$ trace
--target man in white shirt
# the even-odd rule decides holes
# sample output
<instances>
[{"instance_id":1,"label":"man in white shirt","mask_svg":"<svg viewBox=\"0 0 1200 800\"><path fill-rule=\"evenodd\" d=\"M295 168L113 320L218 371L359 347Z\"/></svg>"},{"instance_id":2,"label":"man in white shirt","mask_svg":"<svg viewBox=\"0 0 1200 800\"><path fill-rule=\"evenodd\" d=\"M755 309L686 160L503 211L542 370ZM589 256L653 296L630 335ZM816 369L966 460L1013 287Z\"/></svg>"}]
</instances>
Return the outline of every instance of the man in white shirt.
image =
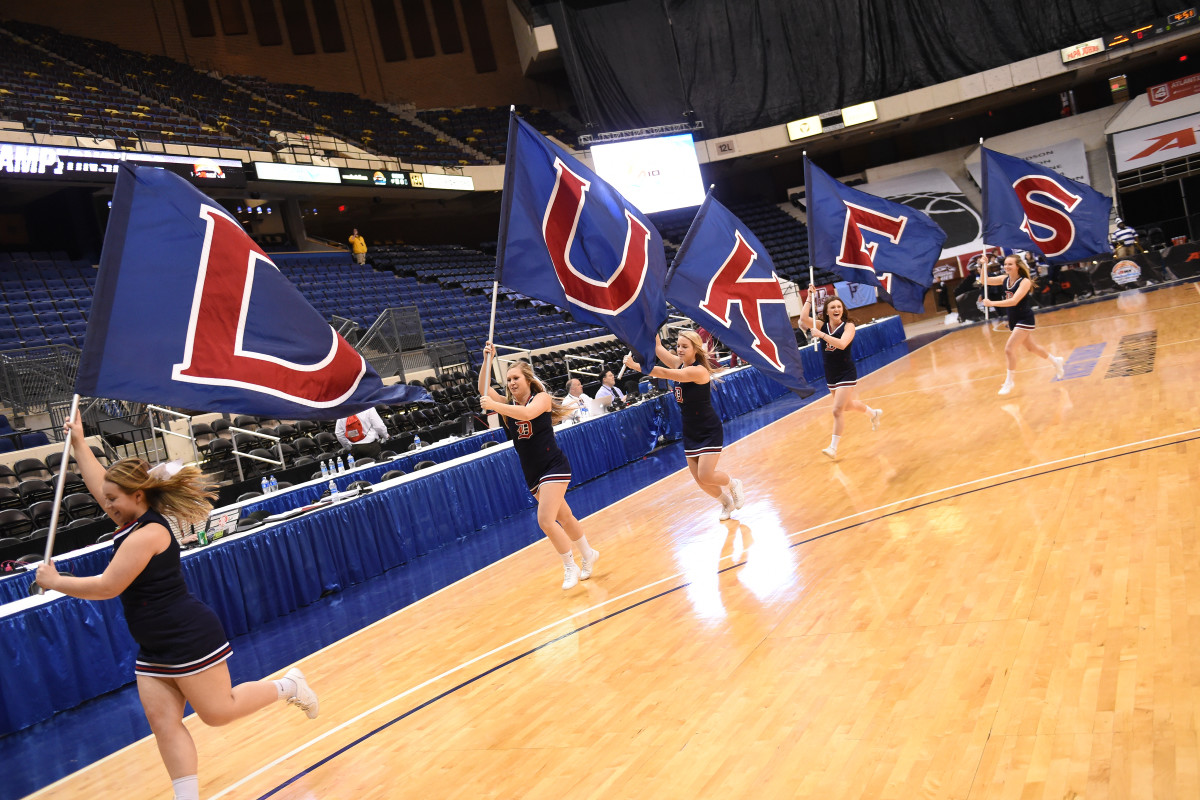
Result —
<instances>
[{"instance_id":1,"label":"man in white shirt","mask_svg":"<svg viewBox=\"0 0 1200 800\"><path fill-rule=\"evenodd\" d=\"M350 449L351 454L357 460L364 458L378 459L382 448L380 442L388 437L388 432L386 426L374 408L369 408L349 417L338 419L335 426L335 435L343 447Z\"/></svg>"},{"instance_id":2,"label":"man in white shirt","mask_svg":"<svg viewBox=\"0 0 1200 800\"><path fill-rule=\"evenodd\" d=\"M602 403L606 408L611 408L613 401L625 402L627 396L616 384L615 374L611 371L606 371L602 379L602 385L597 392L596 399Z\"/></svg>"},{"instance_id":3,"label":"man in white shirt","mask_svg":"<svg viewBox=\"0 0 1200 800\"><path fill-rule=\"evenodd\" d=\"M570 379L567 384L568 394L563 398L562 403L563 407L575 411L586 407L588 402L592 399L583 392L581 381L577 379Z\"/></svg>"}]
</instances>

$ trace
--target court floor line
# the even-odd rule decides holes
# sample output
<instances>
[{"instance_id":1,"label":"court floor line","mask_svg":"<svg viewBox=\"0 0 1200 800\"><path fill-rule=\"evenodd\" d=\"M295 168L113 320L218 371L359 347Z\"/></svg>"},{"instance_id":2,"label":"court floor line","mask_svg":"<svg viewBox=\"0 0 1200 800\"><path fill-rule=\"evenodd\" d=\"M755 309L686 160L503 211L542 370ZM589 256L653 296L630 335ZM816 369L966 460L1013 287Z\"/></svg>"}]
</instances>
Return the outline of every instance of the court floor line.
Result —
<instances>
[{"instance_id":1,"label":"court floor line","mask_svg":"<svg viewBox=\"0 0 1200 800\"><path fill-rule=\"evenodd\" d=\"M794 542L788 547L798 547L871 522L972 493L1062 470L1158 448L1200 439L1200 427L1123 444L1027 466L905 498L810 527L787 536L791 540L831 526L842 526ZM278 757L212 796L212 800L224 797L258 776L342 730L431 684L457 673L481 660L573 620L668 582L685 577L683 573L675 573L564 617L445 671L382 702ZM686 582L639 601L624 609L620 609L511 658L415 707L332 753L259 798L265 800L300 777L364 740L437 700L519 659L609 618L690 585ZM739 565L735 563L717 570L720 574ZM718 559L717 564L735 557L731 554Z\"/></svg>"}]
</instances>

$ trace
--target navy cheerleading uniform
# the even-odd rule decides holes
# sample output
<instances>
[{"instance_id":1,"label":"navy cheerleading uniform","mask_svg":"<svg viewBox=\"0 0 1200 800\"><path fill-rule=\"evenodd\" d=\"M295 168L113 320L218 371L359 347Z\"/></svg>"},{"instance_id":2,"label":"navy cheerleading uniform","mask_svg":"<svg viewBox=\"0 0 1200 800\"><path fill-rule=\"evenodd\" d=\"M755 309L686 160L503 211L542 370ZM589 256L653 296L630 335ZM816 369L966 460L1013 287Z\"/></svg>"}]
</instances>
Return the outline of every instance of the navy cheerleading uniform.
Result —
<instances>
[{"instance_id":1,"label":"navy cheerleading uniform","mask_svg":"<svg viewBox=\"0 0 1200 800\"><path fill-rule=\"evenodd\" d=\"M156 523L167 529L170 543L164 551L153 556L142 571L120 595L129 632L139 647L134 674L151 677L182 677L196 674L229 658L232 650L220 621L214 612L189 591L184 580L180 563L181 550L165 517L151 509L114 536L114 556L133 531L144 525Z\"/></svg>"},{"instance_id":2,"label":"navy cheerleading uniform","mask_svg":"<svg viewBox=\"0 0 1200 800\"><path fill-rule=\"evenodd\" d=\"M517 453L529 491L535 495L544 483L569 483L571 479L571 465L555 441L552 412L547 411L531 420L518 420L501 415L504 425ZM527 406L538 392L534 392L526 402Z\"/></svg>"},{"instance_id":3,"label":"navy cheerleading uniform","mask_svg":"<svg viewBox=\"0 0 1200 800\"><path fill-rule=\"evenodd\" d=\"M1036 328L1033 308L1032 287L1017 305L1006 307L1009 330L1020 328L1032 331ZM1006 276L1004 285L1005 299L1011 299L1015 294L1020 286L1021 282L1028 279L1020 276L1010 287L1008 278Z\"/></svg>"},{"instance_id":4,"label":"navy cheerleading uniform","mask_svg":"<svg viewBox=\"0 0 1200 800\"><path fill-rule=\"evenodd\" d=\"M709 453L720 454L723 448L723 427L719 416L712 405L711 398L712 380L707 383L677 382L674 388L675 397L680 406L682 418L682 434L686 457L696 457Z\"/></svg>"},{"instance_id":5,"label":"navy cheerleading uniform","mask_svg":"<svg viewBox=\"0 0 1200 800\"><path fill-rule=\"evenodd\" d=\"M818 348L823 354L823 363L827 386L831 390L856 386L858 376L852 352L853 344L843 349L828 348L824 339L819 339L817 343ZM844 320L840 326L829 333L830 337L839 338L845 329L846 322Z\"/></svg>"}]
</instances>

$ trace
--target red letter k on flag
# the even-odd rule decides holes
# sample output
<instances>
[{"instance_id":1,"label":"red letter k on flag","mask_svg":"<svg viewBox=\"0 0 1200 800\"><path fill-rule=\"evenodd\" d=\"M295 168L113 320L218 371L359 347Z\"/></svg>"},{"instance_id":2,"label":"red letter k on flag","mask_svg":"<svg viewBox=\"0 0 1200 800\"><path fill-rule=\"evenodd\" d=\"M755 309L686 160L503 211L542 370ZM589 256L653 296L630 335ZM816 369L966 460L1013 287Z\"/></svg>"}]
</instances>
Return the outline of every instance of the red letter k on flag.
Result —
<instances>
[{"instance_id":1,"label":"red letter k on flag","mask_svg":"<svg viewBox=\"0 0 1200 800\"><path fill-rule=\"evenodd\" d=\"M735 243L732 251L710 282L706 295L700 306L727 328L731 327L731 304L737 303L754 339L752 347L782 373L786 368L780 358L777 345L766 335L761 303L784 303L781 286L774 275L766 279L743 278L757 260L757 254L744 239L739 231L735 231Z\"/></svg>"},{"instance_id":2,"label":"red letter k on flag","mask_svg":"<svg viewBox=\"0 0 1200 800\"><path fill-rule=\"evenodd\" d=\"M257 269L277 270L273 263L234 222L212 206L201 206L200 215L208 224L199 267L182 363L173 365L173 380L210 385L222 385L257 391L318 408L339 405L354 392L366 370L362 357L321 319L315 310L305 304L303 308L287 307L288 296L270 310L294 326L296 313L306 312L326 328L315 339L319 344L312 363L296 363L271 354L247 351L243 341Z\"/></svg>"}]
</instances>

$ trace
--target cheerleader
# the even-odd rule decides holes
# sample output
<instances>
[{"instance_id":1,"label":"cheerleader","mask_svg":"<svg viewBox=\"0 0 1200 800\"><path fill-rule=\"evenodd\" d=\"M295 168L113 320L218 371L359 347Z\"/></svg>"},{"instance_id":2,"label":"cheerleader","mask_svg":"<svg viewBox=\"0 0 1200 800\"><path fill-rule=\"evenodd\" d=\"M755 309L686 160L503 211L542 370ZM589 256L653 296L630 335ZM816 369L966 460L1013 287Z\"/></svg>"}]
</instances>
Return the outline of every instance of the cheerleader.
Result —
<instances>
[{"instance_id":1,"label":"cheerleader","mask_svg":"<svg viewBox=\"0 0 1200 800\"><path fill-rule=\"evenodd\" d=\"M666 349L656 336L656 355L667 367L653 366L647 374L652 377L677 381L673 392L681 408L685 455L692 477L702 490L721 502L720 520L728 520L734 510L742 508L745 499L741 481L716 468L723 446L723 425L711 402L711 388L714 377L710 356L699 334L692 330L680 330L675 354ZM623 360L627 367L639 372L645 372L630 354Z\"/></svg>"},{"instance_id":2,"label":"cheerleader","mask_svg":"<svg viewBox=\"0 0 1200 800\"><path fill-rule=\"evenodd\" d=\"M499 414L517 453L528 488L538 503L537 523L563 561L564 573L562 589L568 590L591 577L600 554L587 543L582 526L574 516L565 496L571 477L571 469L567 456L556 446L553 424L572 414L547 392L527 361L519 361L510 366L506 375L506 396L491 388L489 377L495 347L490 342L485 345L483 362L478 383L482 408ZM574 542L581 552L581 566L575 563L571 547Z\"/></svg>"},{"instance_id":3,"label":"cheerleader","mask_svg":"<svg viewBox=\"0 0 1200 800\"><path fill-rule=\"evenodd\" d=\"M857 373L853 355L852 345L855 335L855 325L848 316L844 302L835 296L827 301L819 319L812 319L810 304L815 292L811 286L801 311L800 323L803 328L810 330L818 340L817 349L822 355L826 381L833 398L833 432L830 445L821 452L831 459L835 458L844 427L844 414L846 410L861 411L869 416L873 430L878 430L883 409L872 409L858 398L856 389Z\"/></svg>"},{"instance_id":4,"label":"cheerleader","mask_svg":"<svg viewBox=\"0 0 1200 800\"><path fill-rule=\"evenodd\" d=\"M1017 255L1005 256L1003 264L1004 276L989 276L986 281L988 285L1004 285L1005 300L989 300L984 293L982 303L986 306L1007 309L1008 325L1011 332L1005 347L1007 368L1006 379L998 391L999 395L1008 395L1014 387L1014 375L1019 351L1022 347L1037 355L1050 361L1054 367L1056 379L1062 379L1064 374L1064 359L1053 355L1035 341L1033 335L1035 327L1032 292L1037 286L1027 264Z\"/></svg>"},{"instance_id":5,"label":"cheerleader","mask_svg":"<svg viewBox=\"0 0 1200 800\"><path fill-rule=\"evenodd\" d=\"M105 470L85 442L78 416L66 425L83 479L92 495L117 525L111 562L100 576L76 577L58 573L52 561L38 567L36 581L41 588L88 600L103 600L120 596L128 629L139 648L134 669L139 698L172 782L175 800L199 800L198 753L184 720L185 703L190 703L202 722L214 726L226 725L281 699L299 707L311 719L318 717L318 698L299 669L290 669L282 679L245 682L233 687L226 662L232 651L218 617L186 588L180 565L180 549L164 514L194 525L207 517L211 497L199 469L174 462L153 467L139 458L124 458Z\"/></svg>"}]
</instances>

